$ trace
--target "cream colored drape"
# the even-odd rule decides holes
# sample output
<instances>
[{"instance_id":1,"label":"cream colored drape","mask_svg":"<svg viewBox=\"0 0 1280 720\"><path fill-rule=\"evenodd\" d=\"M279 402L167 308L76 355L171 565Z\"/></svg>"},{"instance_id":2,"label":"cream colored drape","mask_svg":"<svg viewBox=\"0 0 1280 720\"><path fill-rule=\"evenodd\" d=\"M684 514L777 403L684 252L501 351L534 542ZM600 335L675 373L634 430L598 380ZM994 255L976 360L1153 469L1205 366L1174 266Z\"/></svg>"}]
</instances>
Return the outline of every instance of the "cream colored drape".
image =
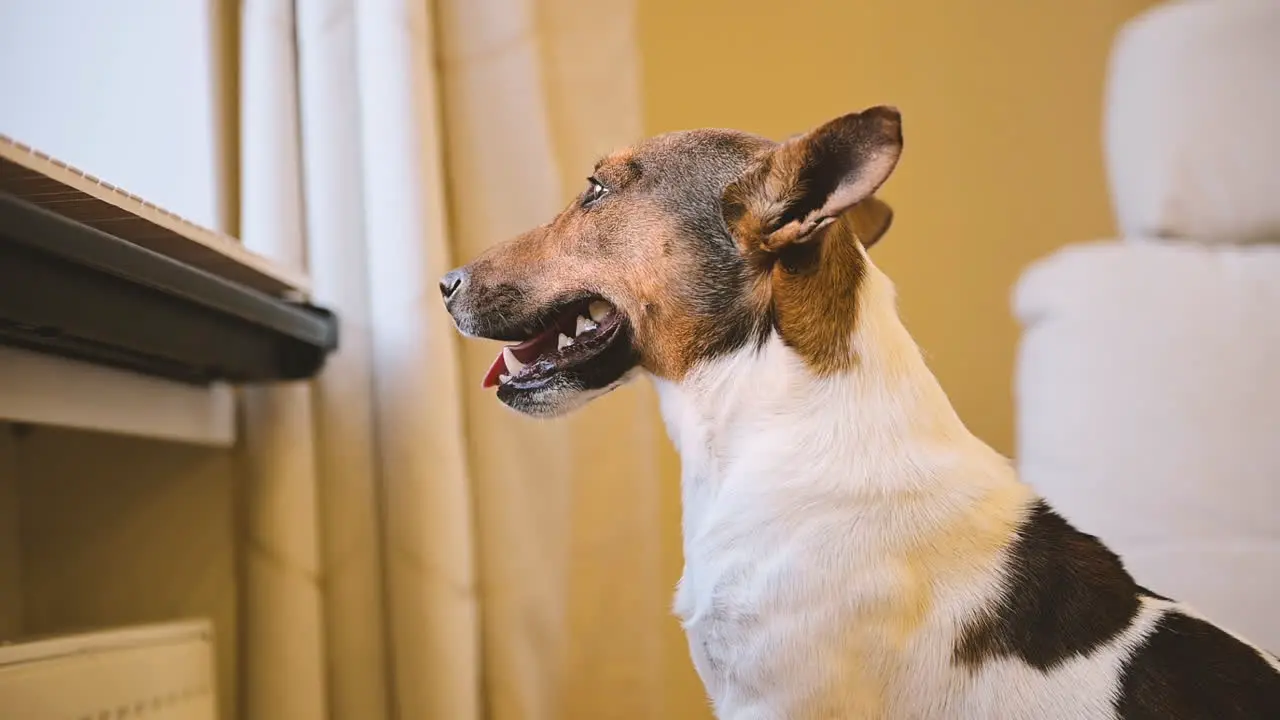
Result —
<instances>
[{"instance_id":1,"label":"cream colored drape","mask_svg":"<svg viewBox=\"0 0 1280 720\"><path fill-rule=\"evenodd\" d=\"M662 440L650 397L641 388L628 388L569 420L544 424L515 417L477 385L495 350L482 342L463 345L466 431L474 496L482 594L485 701L493 718L666 718L661 689L662 647L658 624L665 622L670 591L660 574L658 449ZM620 0L586 3L567 0L441 0L438 4L443 117L447 140L452 240L458 258L468 258L490 244L549 219L581 187L596 158L615 147L637 140L642 132L634 1Z\"/></svg>"},{"instance_id":2,"label":"cream colored drape","mask_svg":"<svg viewBox=\"0 0 1280 720\"><path fill-rule=\"evenodd\" d=\"M244 0L241 17L242 233L247 244L286 263L305 263L315 282L315 300L340 312L343 347L313 385L246 393L246 468L241 707L245 720L379 720L534 720L566 718L675 718L703 716L702 703L681 706L666 689L671 664L688 663L667 612L673 577L664 568L663 483L675 483L651 394L643 386L621 390L568 420L540 423L513 415L477 386L496 349L487 343L458 341L439 302L435 279L485 247L550 218L579 188L596 157L642 135L634 0L420 0Z\"/></svg>"},{"instance_id":3,"label":"cream colored drape","mask_svg":"<svg viewBox=\"0 0 1280 720\"><path fill-rule=\"evenodd\" d=\"M322 565L318 547L316 446L324 439L314 437L312 392L304 383L249 389L241 393L243 478L240 496L241 531L239 551L241 667L239 710L246 718L324 718L327 713L323 671L325 652L319 579ZM241 164L240 235L246 246L290 268L304 268L307 264L297 130L297 87L293 51L293 8L291 0L245 0L241 18Z\"/></svg>"}]
</instances>

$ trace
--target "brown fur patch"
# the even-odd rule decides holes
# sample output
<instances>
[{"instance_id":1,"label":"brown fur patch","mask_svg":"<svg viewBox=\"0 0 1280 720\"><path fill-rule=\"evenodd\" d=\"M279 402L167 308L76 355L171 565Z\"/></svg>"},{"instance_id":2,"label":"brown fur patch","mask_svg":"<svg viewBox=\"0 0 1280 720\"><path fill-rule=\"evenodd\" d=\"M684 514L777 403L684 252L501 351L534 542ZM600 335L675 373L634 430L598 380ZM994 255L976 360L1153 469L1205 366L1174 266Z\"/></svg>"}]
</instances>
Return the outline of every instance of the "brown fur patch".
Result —
<instances>
[{"instance_id":1,"label":"brown fur patch","mask_svg":"<svg viewBox=\"0 0 1280 720\"><path fill-rule=\"evenodd\" d=\"M854 232L864 249L869 249L882 237L886 234L892 225L894 217L892 209L888 204L876 197L872 196L858 203L845 214L852 226Z\"/></svg>"},{"instance_id":2,"label":"brown fur patch","mask_svg":"<svg viewBox=\"0 0 1280 720\"><path fill-rule=\"evenodd\" d=\"M521 301L531 306L547 306L575 293L604 296L627 316L637 337L645 340L641 348L644 365L658 375L679 377L688 365L687 353L699 331L698 322L681 311L669 278L691 276L695 270L686 254L664 252L663 247L676 245L676 228L659 210L642 197L627 200L625 221L607 210L568 209L549 224L499 246L477 261L472 271L490 286L519 285ZM607 165L596 171L604 183L613 168ZM620 186L609 193L625 192Z\"/></svg>"},{"instance_id":3,"label":"brown fur patch","mask_svg":"<svg viewBox=\"0 0 1280 720\"><path fill-rule=\"evenodd\" d=\"M824 237L798 245L784 244L772 273L777 323L781 336L820 374L829 374L848 369L854 361L851 332L856 320L860 284L865 273L866 260L856 244L869 248L888 230L892 220L892 209L881 200L871 197L857 204L831 225L819 231Z\"/></svg>"},{"instance_id":4,"label":"brown fur patch","mask_svg":"<svg viewBox=\"0 0 1280 720\"><path fill-rule=\"evenodd\" d=\"M753 268L769 275L771 296L779 335L821 376L846 370L853 365L852 336L856 317L858 289L865 270L865 259L857 245L872 246L889 228L894 214L887 204L871 195L895 167L902 141L898 113L885 107L845 116L783 144L761 159L753 170L726 189L723 203L725 220Z\"/></svg>"},{"instance_id":5,"label":"brown fur patch","mask_svg":"<svg viewBox=\"0 0 1280 720\"><path fill-rule=\"evenodd\" d=\"M852 336L858 301L858 289L865 272L865 261L859 250L849 221L842 219L819 231L825 236L815 241L788 246L781 251L772 272L773 296L778 330L784 341L806 360L812 369L822 376L849 368L853 361Z\"/></svg>"}]
</instances>

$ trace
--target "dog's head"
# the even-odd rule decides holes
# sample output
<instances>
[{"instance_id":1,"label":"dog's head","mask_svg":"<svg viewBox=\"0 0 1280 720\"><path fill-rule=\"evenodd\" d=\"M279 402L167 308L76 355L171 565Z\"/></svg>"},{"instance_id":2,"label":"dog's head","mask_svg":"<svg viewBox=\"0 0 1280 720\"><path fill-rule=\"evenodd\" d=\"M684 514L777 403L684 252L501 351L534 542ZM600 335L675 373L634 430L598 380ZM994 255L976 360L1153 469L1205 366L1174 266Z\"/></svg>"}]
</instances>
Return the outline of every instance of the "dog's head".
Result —
<instances>
[{"instance_id":1,"label":"dog's head","mask_svg":"<svg viewBox=\"0 0 1280 720\"><path fill-rule=\"evenodd\" d=\"M448 273L439 284L448 309L463 334L514 343L501 352L484 380L508 406L532 415L562 414L625 382L638 368L676 382L699 362L761 344L775 331L817 374L835 373L852 361L850 347L857 288L866 263L862 251L887 231L893 212L872 195L893 171L902 148L900 116L893 108L878 107L841 117L782 143L730 130L694 130L659 136L601 159L580 196L549 223L492 248L471 263Z\"/></svg>"}]
</instances>

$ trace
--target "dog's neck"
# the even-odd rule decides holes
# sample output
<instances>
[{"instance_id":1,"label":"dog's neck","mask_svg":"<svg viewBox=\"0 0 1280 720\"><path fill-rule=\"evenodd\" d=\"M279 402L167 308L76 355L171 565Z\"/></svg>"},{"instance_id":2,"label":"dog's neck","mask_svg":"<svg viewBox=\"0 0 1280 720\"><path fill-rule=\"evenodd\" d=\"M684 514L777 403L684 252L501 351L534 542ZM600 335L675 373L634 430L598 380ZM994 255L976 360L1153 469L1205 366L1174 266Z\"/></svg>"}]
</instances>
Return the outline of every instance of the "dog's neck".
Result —
<instances>
[{"instance_id":1,"label":"dog's neck","mask_svg":"<svg viewBox=\"0 0 1280 720\"><path fill-rule=\"evenodd\" d=\"M780 484L797 493L876 497L937 491L981 492L1016 481L1007 461L966 429L898 316L892 282L869 262L860 292L853 346L857 359L852 370L818 378L776 334L761 348L751 348L700 366L679 383L655 380L669 434L681 456L686 542L693 528L721 493L754 492L739 485Z\"/></svg>"}]
</instances>

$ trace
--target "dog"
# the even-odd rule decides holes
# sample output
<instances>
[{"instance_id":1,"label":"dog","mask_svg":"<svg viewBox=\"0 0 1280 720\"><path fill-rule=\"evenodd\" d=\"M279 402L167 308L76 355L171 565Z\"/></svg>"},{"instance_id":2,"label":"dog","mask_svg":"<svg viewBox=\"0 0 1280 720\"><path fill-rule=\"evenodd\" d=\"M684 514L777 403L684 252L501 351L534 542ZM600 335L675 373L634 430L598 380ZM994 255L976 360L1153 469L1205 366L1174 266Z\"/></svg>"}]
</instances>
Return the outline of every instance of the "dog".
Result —
<instances>
[{"instance_id":1,"label":"dog","mask_svg":"<svg viewBox=\"0 0 1280 720\"><path fill-rule=\"evenodd\" d=\"M684 568L673 606L688 636L691 655L718 718L737 720L873 719L1214 720L1280 717L1280 661L1179 603L1139 586L1103 542L1074 528L1018 478L1012 464L966 429L897 314L894 287L867 254L892 226L893 210L875 194L898 164L903 145L900 113L889 106L847 114L781 143L746 133L711 129L662 134L600 160L581 195L549 223L492 248L439 283L445 303L462 335L508 342L483 380L509 408L534 417L561 416L642 374L652 378L670 438L681 455Z\"/></svg>"}]
</instances>

